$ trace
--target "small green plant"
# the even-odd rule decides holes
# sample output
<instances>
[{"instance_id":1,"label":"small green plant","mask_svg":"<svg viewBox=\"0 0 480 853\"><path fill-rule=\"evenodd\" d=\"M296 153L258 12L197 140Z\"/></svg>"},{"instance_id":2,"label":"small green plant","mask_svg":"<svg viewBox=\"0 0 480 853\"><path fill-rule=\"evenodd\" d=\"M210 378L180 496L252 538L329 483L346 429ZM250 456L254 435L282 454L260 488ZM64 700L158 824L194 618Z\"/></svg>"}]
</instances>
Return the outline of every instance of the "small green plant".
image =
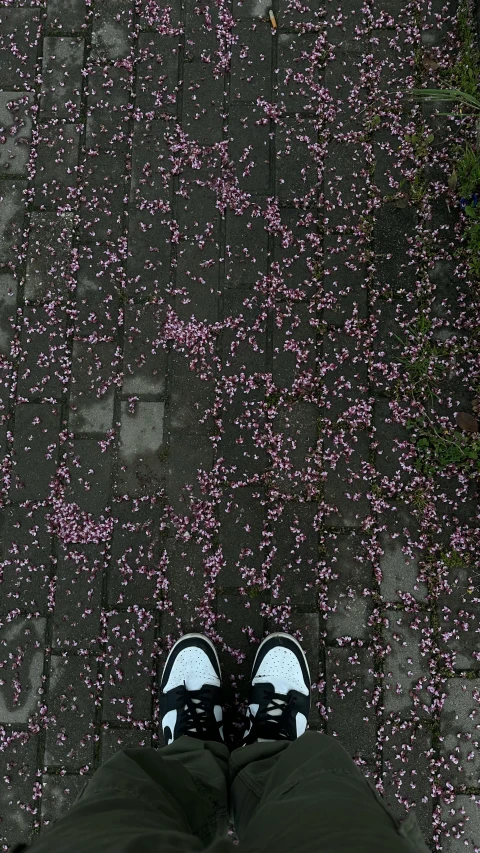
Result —
<instances>
[{"instance_id":1,"label":"small green plant","mask_svg":"<svg viewBox=\"0 0 480 853\"><path fill-rule=\"evenodd\" d=\"M432 403L434 399L434 392L432 386L435 380L439 381L443 378L445 369L440 359L445 353L442 343L437 341L434 343L426 337L431 327L431 321L426 315L422 314L416 320L411 331L415 338L419 351L415 356L409 355L398 360L404 365L412 387L413 397L416 397L418 390L422 398L427 395ZM398 335L393 335L405 347L409 346L408 341L402 340Z\"/></svg>"},{"instance_id":2,"label":"small green plant","mask_svg":"<svg viewBox=\"0 0 480 853\"><path fill-rule=\"evenodd\" d=\"M418 457L414 464L418 471L427 475L434 474L437 470L445 468L452 464L463 466L472 467L473 460L475 469L480 471L480 438L478 434L466 435L457 430L451 432L445 428L437 427L431 422L427 424L419 418L419 421L407 420L407 428L415 428L417 432L416 438L414 443L418 453Z\"/></svg>"}]
</instances>

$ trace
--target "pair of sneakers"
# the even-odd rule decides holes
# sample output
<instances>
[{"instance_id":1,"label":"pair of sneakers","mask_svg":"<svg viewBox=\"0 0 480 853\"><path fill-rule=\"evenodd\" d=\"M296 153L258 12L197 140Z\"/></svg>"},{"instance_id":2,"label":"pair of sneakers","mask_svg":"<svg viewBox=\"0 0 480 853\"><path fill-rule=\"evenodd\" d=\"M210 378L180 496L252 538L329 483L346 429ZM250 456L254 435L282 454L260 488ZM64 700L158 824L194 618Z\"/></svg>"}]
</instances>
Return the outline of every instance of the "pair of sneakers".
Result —
<instances>
[{"instance_id":1,"label":"pair of sneakers","mask_svg":"<svg viewBox=\"0 0 480 853\"><path fill-rule=\"evenodd\" d=\"M304 652L296 639L286 633L273 633L265 638L259 646L253 666L245 730L241 746L259 741L294 740L306 731L310 704L310 673ZM166 661L160 683L160 711L164 738L167 745L183 735L205 740L224 742L221 673L218 657L213 643L203 634L189 633L180 638L172 648Z\"/></svg>"}]
</instances>

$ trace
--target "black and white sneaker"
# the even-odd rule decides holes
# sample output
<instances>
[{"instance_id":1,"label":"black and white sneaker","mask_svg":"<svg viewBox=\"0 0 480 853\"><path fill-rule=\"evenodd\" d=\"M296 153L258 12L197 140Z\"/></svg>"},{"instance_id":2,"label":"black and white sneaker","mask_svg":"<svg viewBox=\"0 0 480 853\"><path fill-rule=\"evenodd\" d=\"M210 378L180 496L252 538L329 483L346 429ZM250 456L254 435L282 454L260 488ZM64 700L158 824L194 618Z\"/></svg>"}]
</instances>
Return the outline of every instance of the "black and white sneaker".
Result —
<instances>
[{"instance_id":1,"label":"black and white sneaker","mask_svg":"<svg viewBox=\"0 0 480 853\"><path fill-rule=\"evenodd\" d=\"M214 645L205 635L191 633L183 636L173 646L166 661L160 683L160 711L164 738L167 745L183 735L205 740L224 742L223 729L223 715L220 665Z\"/></svg>"},{"instance_id":2,"label":"black and white sneaker","mask_svg":"<svg viewBox=\"0 0 480 853\"><path fill-rule=\"evenodd\" d=\"M247 727L243 739L243 746L259 741L294 740L306 731L310 706L310 673L304 652L296 639L286 633L273 633L264 639L260 645L254 661L247 714Z\"/></svg>"}]
</instances>

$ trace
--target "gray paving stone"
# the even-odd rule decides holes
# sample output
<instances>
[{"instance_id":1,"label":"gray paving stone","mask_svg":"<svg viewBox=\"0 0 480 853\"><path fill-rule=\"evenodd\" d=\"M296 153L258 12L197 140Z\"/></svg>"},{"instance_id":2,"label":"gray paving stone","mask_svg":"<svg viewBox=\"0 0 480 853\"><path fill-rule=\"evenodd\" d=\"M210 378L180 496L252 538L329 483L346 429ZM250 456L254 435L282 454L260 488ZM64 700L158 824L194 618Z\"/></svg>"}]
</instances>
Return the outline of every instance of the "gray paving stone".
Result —
<instances>
[{"instance_id":1,"label":"gray paving stone","mask_svg":"<svg viewBox=\"0 0 480 853\"><path fill-rule=\"evenodd\" d=\"M455 671L475 669L478 664L478 649L477 630L473 628L477 624L476 606L472 606L472 592L478 597L479 576L477 571L465 565L456 549L447 544L441 553L442 567L442 576L448 585L445 591L440 591L436 604L436 616L439 627L439 646L444 656L448 659L450 667ZM453 526L448 525L448 535L453 534Z\"/></svg>"},{"instance_id":2,"label":"gray paving stone","mask_svg":"<svg viewBox=\"0 0 480 853\"><path fill-rule=\"evenodd\" d=\"M366 707L370 703L375 686L373 653L367 648L351 649L347 648L326 648L326 699L329 715L325 733L338 738L352 758L358 756L370 762L376 751L376 726L375 709Z\"/></svg>"},{"instance_id":3,"label":"gray paving stone","mask_svg":"<svg viewBox=\"0 0 480 853\"><path fill-rule=\"evenodd\" d=\"M175 114L177 109L179 66L179 56L178 37L166 35L160 33L142 32L139 36L138 43L136 87L136 107L145 115Z\"/></svg>"},{"instance_id":4,"label":"gray paving stone","mask_svg":"<svg viewBox=\"0 0 480 853\"><path fill-rule=\"evenodd\" d=\"M277 194L281 205L293 207L296 199L304 198L308 194L310 206L317 203L318 189L318 169L315 164L314 156L309 147L317 142L317 135L314 129L312 121L309 117L299 115L294 117L289 116L284 120L285 124L277 127L276 134L276 174Z\"/></svg>"},{"instance_id":5,"label":"gray paving stone","mask_svg":"<svg viewBox=\"0 0 480 853\"><path fill-rule=\"evenodd\" d=\"M299 299L305 300L313 298L318 289L318 281L316 277L316 256L315 249L308 235L311 234L312 228L306 213L295 209L282 208L280 212L281 230L273 231L274 257L274 262L272 266L283 278L286 296L295 293ZM301 311L301 307L296 305L297 309Z\"/></svg>"},{"instance_id":6,"label":"gray paving stone","mask_svg":"<svg viewBox=\"0 0 480 853\"><path fill-rule=\"evenodd\" d=\"M202 435L209 436L214 428L214 420L211 415L201 424L206 410L213 407L215 399L215 389L212 381L201 380L195 372L189 369L188 361L183 354L173 353L171 362L172 388L170 398L170 430L185 436L195 436Z\"/></svg>"},{"instance_id":7,"label":"gray paving stone","mask_svg":"<svg viewBox=\"0 0 480 853\"><path fill-rule=\"evenodd\" d=\"M117 144L113 157L111 152L101 151L93 156L87 154L82 177L83 185L80 200L80 220L78 232L82 241L93 239L100 242L116 240L123 232L123 203L125 191L126 156L127 152L126 143Z\"/></svg>"},{"instance_id":8,"label":"gray paving stone","mask_svg":"<svg viewBox=\"0 0 480 853\"><path fill-rule=\"evenodd\" d=\"M165 307L147 301L146 305L126 307L124 326L125 331L124 344L124 377L122 387L122 394L136 394L161 395L165 394L168 354L167 350L154 343L159 340L160 334L159 330L166 317Z\"/></svg>"},{"instance_id":9,"label":"gray paving stone","mask_svg":"<svg viewBox=\"0 0 480 853\"><path fill-rule=\"evenodd\" d=\"M91 57L96 60L105 61L123 59L127 57L130 52L129 33L132 27L132 17L134 3L130 0L102 0L101 4L94 7L92 35Z\"/></svg>"},{"instance_id":10,"label":"gray paving stone","mask_svg":"<svg viewBox=\"0 0 480 853\"><path fill-rule=\"evenodd\" d=\"M87 111L85 145L87 149L93 148L114 153L118 150L118 143L127 139L129 132L130 111L128 106L131 99L131 90L132 86L131 75L127 68L121 67L113 67L108 64L100 63L98 64L89 64L86 87L87 103Z\"/></svg>"},{"instance_id":11,"label":"gray paving stone","mask_svg":"<svg viewBox=\"0 0 480 853\"><path fill-rule=\"evenodd\" d=\"M373 416L373 425L377 446L375 452L375 465L377 470L382 478L394 479L405 485L411 480L411 474L406 468L413 467L413 457L409 448L410 444L411 434L405 427L395 421L394 410L390 405L388 400L379 396L375 401ZM401 446L407 443L407 447Z\"/></svg>"},{"instance_id":12,"label":"gray paving stone","mask_svg":"<svg viewBox=\"0 0 480 853\"><path fill-rule=\"evenodd\" d=\"M246 582L242 575L241 568L245 567L259 575L265 557L258 547L261 540L263 527L266 520L266 510L261 504L261 498L265 499L265 494L262 488L249 486L233 490L226 490L223 495L218 509L220 522L220 527L218 536L225 562L217 577L217 584L219 588L228 587L243 587Z\"/></svg>"},{"instance_id":13,"label":"gray paving stone","mask_svg":"<svg viewBox=\"0 0 480 853\"><path fill-rule=\"evenodd\" d=\"M65 313L56 310L53 318L51 307L47 310L43 305L35 306L30 305L25 307L20 345L21 349L17 394L24 400L43 398L61 399L68 379L62 366L65 356L66 327L68 319ZM65 381L60 381L63 375Z\"/></svg>"},{"instance_id":14,"label":"gray paving stone","mask_svg":"<svg viewBox=\"0 0 480 853\"><path fill-rule=\"evenodd\" d=\"M54 723L50 723L46 734L45 757L45 765L73 769L78 769L92 765L94 745L94 723L95 709L94 700L95 696L93 687L96 677L96 662L87 658L75 656L66 657L53 655L50 662L48 701L49 715L54 718Z\"/></svg>"},{"instance_id":15,"label":"gray paving stone","mask_svg":"<svg viewBox=\"0 0 480 853\"><path fill-rule=\"evenodd\" d=\"M412 234L415 228L417 216L413 208L397 208L394 203L386 203L378 210L373 231L373 237L375 250L376 284L381 292L390 291L395 298L402 297L413 292L415 281L415 269L408 255L409 245L406 236Z\"/></svg>"},{"instance_id":16,"label":"gray paving stone","mask_svg":"<svg viewBox=\"0 0 480 853\"><path fill-rule=\"evenodd\" d=\"M268 18L268 13L270 6L269 0L233 0L232 7L232 14L235 20L241 20L253 18Z\"/></svg>"},{"instance_id":17,"label":"gray paving stone","mask_svg":"<svg viewBox=\"0 0 480 853\"><path fill-rule=\"evenodd\" d=\"M121 750L128 749L134 749L142 747L151 747L151 733L147 731L143 731L139 729L111 728L106 728L102 731L101 744L101 764L103 764Z\"/></svg>"},{"instance_id":18,"label":"gray paving stone","mask_svg":"<svg viewBox=\"0 0 480 853\"><path fill-rule=\"evenodd\" d=\"M51 295L64 297L68 291L66 278L68 273L72 240L73 220L73 215L69 213L41 212L32 212L31 218L28 247L25 283L25 298L31 300L46 300Z\"/></svg>"},{"instance_id":19,"label":"gray paving stone","mask_svg":"<svg viewBox=\"0 0 480 853\"><path fill-rule=\"evenodd\" d=\"M39 142L37 148L37 152L35 180L35 206L43 210L74 205L77 180L77 167L79 155L80 135L81 125L64 124L55 119L55 123L39 127Z\"/></svg>"},{"instance_id":20,"label":"gray paving stone","mask_svg":"<svg viewBox=\"0 0 480 853\"><path fill-rule=\"evenodd\" d=\"M279 32L277 37L278 41L278 57L277 61L278 69L274 68L274 82L273 95L277 103L285 107L288 113L314 110L312 99L311 81L316 79L318 73L314 68L310 58L314 49L317 38L317 34L304 34Z\"/></svg>"},{"instance_id":21,"label":"gray paving stone","mask_svg":"<svg viewBox=\"0 0 480 853\"><path fill-rule=\"evenodd\" d=\"M166 497L168 505L173 506L174 511L183 515L190 512L190 504L186 486L192 486L192 497L203 500L201 491L198 481L198 470L210 471L213 463L213 446L208 437L204 436L193 437L189 436L184 437L181 432L175 431L170 434L167 467Z\"/></svg>"},{"instance_id":22,"label":"gray paving stone","mask_svg":"<svg viewBox=\"0 0 480 853\"><path fill-rule=\"evenodd\" d=\"M93 335L101 335L110 338L115 337L118 331L118 313L120 305L119 294L125 278L124 263L115 245L104 243L78 246L76 258L78 265L77 273L76 304L75 337L87 339Z\"/></svg>"},{"instance_id":23,"label":"gray paving stone","mask_svg":"<svg viewBox=\"0 0 480 853\"><path fill-rule=\"evenodd\" d=\"M86 20L86 0L47 0L47 16L45 22L45 32L48 34L53 31L66 30L68 25L68 31L82 33L87 27Z\"/></svg>"},{"instance_id":24,"label":"gray paving stone","mask_svg":"<svg viewBox=\"0 0 480 853\"><path fill-rule=\"evenodd\" d=\"M218 242L211 239L202 244L194 238L183 242L177 251L177 280L178 286L184 289L184 296L177 298L175 309L180 321L189 323L193 315L196 321L213 324L219 320L219 307L218 300L220 277L220 251ZM213 225L218 227L219 220L216 216Z\"/></svg>"},{"instance_id":25,"label":"gray paving stone","mask_svg":"<svg viewBox=\"0 0 480 853\"><path fill-rule=\"evenodd\" d=\"M5 745L0 754L0 772L3 783L2 806L2 822L0 826L0 843L6 848L22 843L28 843L31 837L34 817L33 813L37 804L33 798L36 779L35 774L37 763L38 735L34 735L23 732L17 732L10 742Z\"/></svg>"},{"instance_id":26,"label":"gray paving stone","mask_svg":"<svg viewBox=\"0 0 480 853\"><path fill-rule=\"evenodd\" d=\"M115 520L111 548L111 557L108 578L108 595L109 605L114 607L139 605L147 607L162 600L165 594L162 584L163 574L159 567L165 545L165 535L159 532L159 523L164 504L157 503L153 506L150 501L141 502L123 501L114 503L113 516Z\"/></svg>"},{"instance_id":27,"label":"gray paving stone","mask_svg":"<svg viewBox=\"0 0 480 853\"><path fill-rule=\"evenodd\" d=\"M88 781L88 776L69 774L65 776L60 776L48 774L43 774L42 779L41 820L41 828L45 829L53 824L57 819L66 814L78 797Z\"/></svg>"},{"instance_id":28,"label":"gray paving stone","mask_svg":"<svg viewBox=\"0 0 480 853\"><path fill-rule=\"evenodd\" d=\"M42 500L47 497L49 484L55 475L56 465L56 456L48 450L52 445L54 451L57 446L61 415L59 406L48 404L23 403L17 404L15 416L15 433L13 447L13 456L15 463L12 474L10 496L11 500Z\"/></svg>"},{"instance_id":29,"label":"gray paving stone","mask_svg":"<svg viewBox=\"0 0 480 853\"><path fill-rule=\"evenodd\" d=\"M0 79L4 90L24 89L28 87L33 90L35 83L37 52L41 36L42 11L38 8L21 8L1 7L0 12Z\"/></svg>"},{"instance_id":30,"label":"gray paving stone","mask_svg":"<svg viewBox=\"0 0 480 853\"><path fill-rule=\"evenodd\" d=\"M272 46L271 25L263 23L242 21L235 27L235 33L238 37L238 42L232 46L230 89L230 99L233 103L238 100L256 102L257 98L264 98L271 101L272 85L271 77L272 71Z\"/></svg>"},{"instance_id":31,"label":"gray paving stone","mask_svg":"<svg viewBox=\"0 0 480 853\"><path fill-rule=\"evenodd\" d=\"M171 602L173 612L180 615L183 633L203 631L201 618L198 609L205 595L206 581L204 567L205 556L202 550L202 545L195 541L186 542L182 539L178 540L170 536L164 543L164 554L168 562L166 573L168 580L168 588L165 593L165 598ZM167 620L171 622L171 618L165 611L162 615L162 636L165 635Z\"/></svg>"},{"instance_id":32,"label":"gray paving stone","mask_svg":"<svg viewBox=\"0 0 480 853\"><path fill-rule=\"evenodd\" d=\"M317 433L318 407L313 403L300 401L291 406L283 406L278 416L273 423L273 431L281 437L281 462L277 464L273 463L273 468L267 475L269 486L287 495L303 496L310 496L312 491L316 492L316 478L311 476L309 471L312 467L312 456L315 452L317 447Z\"/></svg>"},{"instance_id":33,"label":"gray paving stone","mask_svg":"<svg viewBox=\"0 0 480 853\"><path fill-rule=\"evenodd\" d=\"M161 119L154 119L147 122L136 122L134 126L132 164L130 195L130 203L138 206L140 210L163 210L167 222L172 188L171 164L169 160L170 152L165 136L167 127L165 122Z\"/></svg>"},{"instance_id":34,"label":"gray paving stone","mask_svg":"<svg viewBox=\"0 0 480 853\"><path fill-rule=\"evenodd\" d=\"M226 286L230 287L247 285L256 281L258 277L267 273L268 234L265 228L264 218L260 215L262 210L256 205L239 216L228 210L226 220L227 235L226 276Z\"/></svg>"},{"instance_id":35,"label":"gray paving stone","mask_svg":"<svg viewBox=\"0 0 480 853\"><path fill-rule=\"evenodd\" d=\"M255 373L265 373L267 365L266 358L267 336L266 323L260 319L261 313L261 306L251 301L253 292L245 287L225 291L223 303L223 317L225 322L228 318L232 318L234 322L242 315L243 321L238 329L228 327L224 329L222 336L222 373L227 376L236 375L243 370L247 375ZM249 331L248 337L245 330ZM250 331L255 326L254 331Z\"/></svg>"},{"instance_id":36,"label":"gray paving stone","mask_svg":"<svg viewBox=\"0 0 480 853\"><path fill-rule=\"evenodd\" d=\"M191 140L195 140L200 145L212 145L221 141L223 136L223 123L222 114L223 96L225 84L222 77L215 78L209 65L202 62L195 61L185 64L184 68L183 91L182 128Z\"/></svg>"},{"instance_id":37,"label":"gray paving stone","mask_svg":"<svg viewBox=\"0 0 480 853\"><path fill-rule=\"evenodd\" d=\"M368 623L373 607L370 599L363 595L364 590L371 588L373 577L372 567L367 559L366 548L359 533L352 530L345 533L328 532L324 539L325 557L327 567L331 570L332 575L325 584L326 590L320 593L320 597L324 599L329 608L324 623L328 643L346 637L368 641L372 635Z\"/></svg>"},{"instance_id":38,"label":"gray paving stone","mask_svg":"<svg viewBox=\"0 0 480 853\"><path fill-rule=\"evenodd\" d=\"M54 37L46 36L43 41L42 85L41 90L40 107L41 113L75 121L79 120L79 115L82 81L81 72L83 65L85 42L83 38L69 37Z\"/></svg>"},{"instance_id":39,"label":"gray paving stone","mask_svg":"<svg viewBox=\"0 0 480 853\"><path fill-rule=\"evenodd\" d=\"M430 778L431 774L429 752L432 748L432 735L428 727L402 720L401 722L386 724L383 746L383 773L384 799L397 819L403 821L409 812L413 808L424 838L428 846L432 846L433 808L433 801L428 795L431 789ZM407 812L405 800L409 803L409 807ZM421 796L424 791L428 796Z\"/></svg>"},{"instance_id":40,"label":"gray paving stone","mask_svg":"<svg viewBox=\"0 0 480 853\"><path fill-rule=\"evenodd\" d=\"M270 121L265 119L265 112L257 105L242 103L231 103L229 114L228 124L229 142L229 152L235 164L240 188L246 192L250 191L259 194L268 194L270 189Z\"/></svg>"},{"instance_id":41,"label":"gray paving stone","mask_svg":"<svg viewBox=\"0 0 480 853\"><path fill-rule=\"evenodd\" d=\"M51 537L47 530L47 522L45 517L48 511L44 508L35 509L13 506L3 508L1 529L2 579L0 586L0 613L3 615L17 609L43 616L47 616L49 586Z\"/></svg>"},{"instance_id":42,"label":"gray paving stone","mask_svg":"<svg viewBox=\"0 0 480 853\"><path fill-rule=\"evenodd\" d=\"M74 342L72 357L72 386L70 398L69 426L75 433L86 435L93 433L103 433L112 428L114 395L114 385L100 399L96 393L103 383L109 378L116 347L114 343L107 342L95 344L95 350L90 343L78 340Z\"/></svg>"},{"instance_id":43,"label":"gray paving stone","mask_svg":"<svg viewBox=\"0 0 480 853\"><path fill-rule=\"evenodd\" d=\"M425 13L424 26L421 33L422 43L428 47L439 46L443 44L449 33L449 18L455 18L458 10L458 5L455 0L444 0L444 3L439 0L433 0L432 4Z\"/></svg>"},{"instance_id":44,"label":"gray paving stone","mask_svg":"<svg viewBox=\"0 0 480 853\"><path fill-rule=\"evenodd\" d=\"M281 516L273 527L272 545L277 549L270 571L272 577L279 573L284 577L281 586L282 596L288 596L295 611L303 611L298 617L301 621L303 613L312 613L317 609L318 587L316 583L319 557L319 535L313 526L318 507L314 502L303 503L291 502L285 505Z\"/></svg>"},{"instance_id":45,"label":"gray paving stone","mask_svg":"<svg viewBox=\"0 0 480 853\"><path fill-rule=\"evenodd\" d=\"M349 252L347 257L337 255L338 243L338 234L325 234L323 238L323 247L325 255L323 284L324 294L323 302L325 306L323 312L323 320L333 326L343 325L346 319L358 312L358 320L365 320L368 316L368 291L367 282L368 276L367 265L358 260L358 251Z\"/></svg>"},{"instance_id":46,"label":"gray paving stone","mask_svg":"<svg viewBox=\"0 0 480 853\"><path fill-rule=\"evenodd\" d=\"M80 512L86 512L98 517L103 513L105 508L108 504L111 491L111 474L113 462L112 458L113 450L111 444L105 451L100 447L97 439L82 439L73 441L72 459L67 461L66 464L71 480L65 491L65 498L74 502L78 507Z\"/></svg>"},{"instance_id":47,"label":"gray paving stone","mask_svg":"<svg viewBox=\"0 0 480 853\"><path fill-rule=\"evenodd\" d=\"M441 803L441 818L444 829L442 842L445 853L461 853L470 847L474 850L480 831L480 812L478 806L478 799L468 795L456 795L451 803Z\"/></svg>"},{"instance_id":48,"label":"gray paving stone","mask_svg":"<svg viewBox=\"0 0 480 853\"><path fill-rule=\"evenodd\" d=\"M27 187L26 181L16 180L12 181L2 181L0 188L0 265L15 265L22 240L22 234L26 203L23 193Z\"/></svg>"},{"instance_id":49,"label":"gray paving stone","mask_svg":"<svg viewBox=\"0 0 480 853\"><path fill-rule=\"evenodd\" d=\"M30 155L32 136L32 106L34 102L34 94L30 92L15 92L1 91L0 99L0 175L4 176L15 175L25 178L29 177L27 167Z\"/></svg>"},{"instance_id":50,"label":"gray paving stone","mask_svg":"<svg viewBox=\"0 0 480 853\"><path fill-rule=\"evenodd\" d=\"M139 0L136 9L141 30L155 29L160 23L164 21L165 13L165 7L160 6L156 3L152 4L150 0ZM173 27L178 27L181 25L182 13L182 5L181 0L172 0L169 4L169 14L168 19Z\"/></svg>"},{"instance_id":51,"label":"gray paving stone","mask_svg":"<svg viewBox=\"0 0 480 853\"><path fill-rule=\"evenodd\" d=\"M412 322L415 312L415 304L403 300L387 302L381 299L375 308L376 340L375 347L379 353L383 353L382 363L372 365L371 374L376 393L390 395L392 382L402 376L405 370L403 361L405 348L402 342L406 340L405 326Z\"/></svg>"},{"instance_id":52,"label":"gray paving stone","mask_svg":"<svg viewBox=\"0 0 480 853\"><path fill-rule=\"evenodd\" d=\"M13 275L9 273L0 273L0 353L5 356L9 356L11 344L14 335L14 331L12 327L12 322L9 318L15 316L17 301L18 283Z\"/></svg>"},{"instance_id":53,"label":"gray paving stone","mask_svg":"<svg viewBox=\"0 0 480 853\"><path fill-rule=\"evenodd\" d=\"M393 133L387 128L380 126L375 129L374 138L375 167L374 178L374 182L383 196L391 196L396 195L399 191L399 187L402 176L398 166L398 154L401 144L398 136Z\"/></svg>"},{"instance_id":54,"label":"gray paving stone","mask_svg":"<svg viewBox=\"0 0 480 853\"><path fill-rule=\"evenodd\" d=\"M258 409L258 400L263 401L263 393L261 389L250 394L245 406L242 406L242 401L237 399L231 407L226 406L226 412L222 418L222 434L217 446L217 459L224 458L223 465L229 468L236 466L233 475L234 480L245 482L255 475L262 476L268 466L268 456L266 451L255 439L255 431L252 424L256 420Z\"/></svg>"},{"instance_id":55,"label":"gray paving stone","mask_svg":"<svg viewBox=\"0 0 480 853\"><path fill-rule=\"evenodd\" d=\"M99 639L104 557L97 544L68 544L68 550L62 549L58 559L56 574L57 578L55 586L55 607L53 625L53 650L87 651L98 648Z\"/></svg>"},{"instance_id":56,"label":"gray paving stone","mask_svg":"<svg viewBox=\"0 0 480 853\"><path fill-rule=\"evenodd\" d=\"M358 219L367 206L369 192L365 177L369 170L365 153L352 143L341 141L332 140L324 160L323 177L323 195L326 215L324 221L330 229L340 226L342 231L351 234L350 229L358 223Z\"/></svg>"},{"instance_id":57,"label":"gray paving stone","mask_svg":"<svg viewBox=\"0 0 480 853\"><path fill-rule=\"evenodd\" d=\"M226 689L226 699L229 704L233 699L232 690L238 689L241 700L248 699L249 682L255 656L258 649L258 638L263 639L266 625L266 621L261 612L261 599L255 597L251 598L236 594L230 594L222 592L217 595L216 602L216 611L219 617L215 628L225 644L225 649L218 642L216 646L223 674L223 683Z\"/></svg>"},{"instance_id":58,"label":"gray paving stone","mask_svg":"<svg viewBox=\"0 0 480 853\"><path fill-rule=\"evenodd\" d=\"M134 720L146 720L151 718L153 674L154 662L154 620L147 611L142 618L133 612L110 615L108 622L108 650L105 656L105 683L103 703L103 720L110 721L130 722Z\"/></svg>"},{"instance_id":59,"label":"gray paving stone","mask_svg":"<svg viewBox=\"0 0 480 853\"><path fill-rule=\"evenodd\" d=\"M456 787L464 786L478 788L480 781L480 753L478 743L479 715L478 702L478 694L480 679L476 677L471 679L449 678L441 688L447 694L440 717L440 733L442 740L439 748L444 764L438 774L442 780L448 779L449 783Z\"/></svg>"},{"instance_id":60,"label":"gray paving stone","mask_svg":"<svg viewBox=\"0 0 480 853\"><path fill-rule=\"evenodd\" d=\"M281 328L275 323L273 327L272 341L273 349L273 380L276 385L291 391L302 374L315 370L315 362L316 350L315 331L310 324L311 314L306 304L297 303L290 317L284 317Z\"/></svg>"},{"instance_id":61,"label":"gray paving stone","mask_svg":"<svg viewBox=\"0 0 480 853\"><path fill-rule=\"evenodd\" d=\"M421 556L418 550L409 544L409 540L417 541L420 534L417 520L407 507L400 503L391 505L392 510L385 518L387 529L379 533L378 541L384 553L379 558L379 566L383 576L380 582L380 588L383 599L387 602L398 602L402 600L398 592L411 594L417 601L425 602L428 591L426 583L417 581L420 571L419 562Z\"/></svg>"},{"instance_id":62,"label":"gray paving stone","mask_svg":"<svg viewBox=\"0 0 480 853\"><path fill-rule=\"evenodd\" d=\"M428 613L410 613L398 611L385 611L384 615L388 622L388 627L383 627L383 635L386 645L392 649L385 657L384 662L385 675L383 685L384 689L383 704L386 714L401 714L403 719L415 714L422 718L429 718L432 701L431 694L427 689L431 681L428 656L419 645L420 633L430 627L430 618Z\"/></svg>"},{"instance_id":63,"label":"gray paving stone","mask_svg":"<svg viewBox=\"0 0 480 853\"><path fill-rule=\"evenodd\" d=\"M121 421L118 468L116 475L116 485L119 493L133 495L148 494L152 488L156 490L163 485L165 473L165 456L166 444L164 436L164 416L165 404L161 402L136 402L134 413L130 413L128 401L121 401Z\"/></svg>"},{"instance_id":64,"label":"gray paving stone","mask_svg":"<svg viewBox=\"0 0 480 853\"><path fill-rule=\"evenodd\" d=\"M0 665L2 672L2 690L0 694L0 723L5 724L29 723L29 718L36 712L41 701L39 690L42 686L42 680L46 622L45 618L30 618L18 616L0 628Z\"/></svg>"},{"instance_id":65,"label":"gray paving stone","mask_svg":"<svg viewBox=\"0 0 480 853\"><path fill-rule=\"evenodd\" d=\"M128 249L127 274L127 298L138 299L140 295L143 300L152 300L158 293L163 299L171 279L170 264L172 251L170 222L171 218L169 214L158 208L148 209L139 207L135 209L130 208L128 219Z\"/></svg>"},{"instance_id":66,"label":"gray paving stone","mask_svg":"<svg viewBox=\"0 0 480 853\"><path fill-rule=\"evenodd\" d=\"M277 21L279 27L285 28L291 26L296 26L309 23L310 24L318 22L318 13L320 6L319 0L311 0L307 3L296 3L295 0L278 0Z\"/></svg>"}]
</instances>

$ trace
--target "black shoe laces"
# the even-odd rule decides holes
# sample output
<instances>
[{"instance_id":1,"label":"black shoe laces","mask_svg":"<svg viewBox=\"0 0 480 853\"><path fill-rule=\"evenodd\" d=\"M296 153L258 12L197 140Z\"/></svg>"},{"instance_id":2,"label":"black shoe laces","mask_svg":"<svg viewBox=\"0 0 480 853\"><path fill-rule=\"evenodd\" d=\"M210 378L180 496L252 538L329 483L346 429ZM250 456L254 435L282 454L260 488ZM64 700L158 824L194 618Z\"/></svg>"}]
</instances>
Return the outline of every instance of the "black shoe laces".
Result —
<instances>
[{"instance_id":1,"label":"black shoe laces","mask_svg":"<svg viewBox=\"0 0 480 853\"><path fill-rule=\"evenodd\" d=\"M297 700L296 695L291 692L287 695L283 694L278 694L267 688L264 691L265 705L259 709L254 719L251 734L256 737L292 739L296 739L295 713L294 713ZM282 713L271 713L280 710Z\"/></svg>"},{"instance_id":2,"label":"black shoe laces","mask_svg":"<svg viewBox=\"0 0 480 853\"><path fill-rule=\"evenodd\" d=\"M205 685L198 691L186 690L185 682L176 689L178 700L178 707L182 709L179 715L178 725L180 733L194 737L204 739L218 739L219 729L213 710L214 705L213 696L214 687L210 685Z\"/></svg>"}]
</instances>

